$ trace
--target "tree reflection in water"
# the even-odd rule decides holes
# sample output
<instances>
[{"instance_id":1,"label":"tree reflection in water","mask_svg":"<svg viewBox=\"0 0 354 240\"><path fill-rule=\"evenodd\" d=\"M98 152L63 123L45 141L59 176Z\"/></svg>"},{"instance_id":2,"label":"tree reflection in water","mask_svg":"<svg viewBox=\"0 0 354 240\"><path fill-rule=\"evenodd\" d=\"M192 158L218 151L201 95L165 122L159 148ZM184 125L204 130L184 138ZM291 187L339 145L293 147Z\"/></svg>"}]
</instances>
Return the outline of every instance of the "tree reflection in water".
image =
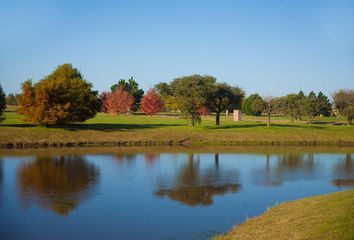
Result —
<instances>
[{"instance_id":1,"label":"tree reflection in water","mask_svg":"<svg viewBox=\"0 0 354 240\"><path fill-rule=\"evenodd\" d=\"M213 203L212 197L215 195L222 195L228 192L237 193L240 188L240 184L236 183L239 175L234 171L224 172L220 173L219 162L219 155L215 153L215 166L210 169L202 170L199 164L199 160L194 161L193 154L188 154L188 160L184 166L180 170L172 187L157 186L159 190L155 192L155 195L160 197L167 196L173 200L177 201L190 206L202 205L207 206Z\"/></svg>"},{"instance_id":2,"label":"tree reflection in water","mask_svg":"<svg viewBox=\"0 0 354 240\"><path fill-rule=\"evenodd\" d=\"M44 208L50 209L58 214L65 216L82 202L88 198L93 194L99 178L99 172L95 165L89 163L81 156L55 156L53 157L39 157L35 160L21 165L17 172L17 178L20 195L26 207L33 202Z\"/></svg>"},{"instance_id":3,"label":"tree reflection in water","mask_svg":"<svg viewBox=\"0 0 354 240\"><path fill-rule=\"evenodd\" d=\"M335 186L339 187L354 186L354 165L352 157L350 153L347 153L344 159L340 163L335 166L334 171L336 178L332 180L332 182Z\"/></svg>"},{"instance_id":4,"label":"tree reflection in water","mask_svg":"<svg viewBox=\"0 0 354 240\"><path fill-rule=\"evenodd\" d=\"M301 179L313 179L315 170L314 161L314 157L312 153L307 154L288 154L278 155L275 159L267 153L265 160L266 160L265 165L263 168L258 169L253 172L253 179L256 184L272 186L276 186L280 185L285 181L293 181Z\"/></svg>"},{"instance_id":5,"label":"tree reflection in water","mask_svg":"<svg viewBox=\"0 0 354 240\"><path fill-rule=\"evenodd\" d=\"M3 180L4 176L3 169L3 162L1 158L0 159L0 209L3 205L3 198L4 200L3 191Z\"/></svg>"}]
</instances>

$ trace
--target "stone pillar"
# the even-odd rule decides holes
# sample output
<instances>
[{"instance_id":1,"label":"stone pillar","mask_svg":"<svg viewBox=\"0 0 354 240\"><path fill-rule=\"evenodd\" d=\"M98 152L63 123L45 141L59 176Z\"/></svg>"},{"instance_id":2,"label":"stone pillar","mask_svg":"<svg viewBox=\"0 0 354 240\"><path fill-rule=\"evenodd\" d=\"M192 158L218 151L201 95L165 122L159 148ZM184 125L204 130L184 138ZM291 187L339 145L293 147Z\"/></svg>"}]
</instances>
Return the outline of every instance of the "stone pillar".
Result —
<instances>
[{"instance_id":1,"label":"stone pillar","mask_svg":"<svg viewBox=\"0 0 354 240\"><path fill-rule=\"evenodd\" d=\"M236 121L241 121L241 110L233 110L233 120Z\"/></svg>"}]
</instances>

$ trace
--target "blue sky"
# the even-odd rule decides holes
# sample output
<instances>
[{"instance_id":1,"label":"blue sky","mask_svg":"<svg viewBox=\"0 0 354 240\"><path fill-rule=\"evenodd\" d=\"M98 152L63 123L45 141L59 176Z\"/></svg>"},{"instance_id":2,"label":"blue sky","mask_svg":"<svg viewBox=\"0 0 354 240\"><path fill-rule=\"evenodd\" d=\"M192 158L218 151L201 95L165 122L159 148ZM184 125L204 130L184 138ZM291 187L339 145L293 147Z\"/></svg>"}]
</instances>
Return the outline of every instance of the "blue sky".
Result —
<instances>
[{"instance_id":1,"label":"blue sky","mask_svg":"<svg viewBox=\"0 0 354 240\"><path fill-rule=\"evenodd\" d=\"M0 0L0 82L7 93L20 91L20 83L29 78L37 81L54 70L57 65L64 63L71 63L81 71L87 80L93 83L94 88L100 91L108 90L119 79L134 76L144 90L161 81L170 81L176 77L195 73L214 75L219 81L242 87L249 94L256 92L264 96L272 95L277 96L301 90L307 92L321 90L330 96L337 88L354 88L354 1L327 0L263 0L225 1L221 0L137 1L73 1L57 0L30 1Z\"/></svg>"}]
</instances>

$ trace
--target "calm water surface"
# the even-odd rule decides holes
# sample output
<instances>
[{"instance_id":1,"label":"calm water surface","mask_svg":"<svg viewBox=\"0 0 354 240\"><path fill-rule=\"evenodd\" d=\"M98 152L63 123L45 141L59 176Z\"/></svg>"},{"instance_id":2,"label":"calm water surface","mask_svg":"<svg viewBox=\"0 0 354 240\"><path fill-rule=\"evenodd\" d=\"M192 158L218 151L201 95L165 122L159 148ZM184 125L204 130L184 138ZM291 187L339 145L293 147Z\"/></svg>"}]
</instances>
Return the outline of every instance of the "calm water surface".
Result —
<instances>
[{"instance_id":1,"label":"calm water surface","mask_svg":"<svg viewBox=\"0 0 354 240\"><path fill-rule=\"evenodd\" d=\"M66 155L63 149L63 154L43 156L34 154L26 156L10 156L0 155L0 240L15 239L125 239L208 239L214 234L229 230L234 224L242 222L247 218L260 214L269 207L284 201L347 189L354 186L354 160L351 153L333 154L310 153L300 154L261 154L219 153L137 154L108 154Z\"/></svg>"}]
</instances>

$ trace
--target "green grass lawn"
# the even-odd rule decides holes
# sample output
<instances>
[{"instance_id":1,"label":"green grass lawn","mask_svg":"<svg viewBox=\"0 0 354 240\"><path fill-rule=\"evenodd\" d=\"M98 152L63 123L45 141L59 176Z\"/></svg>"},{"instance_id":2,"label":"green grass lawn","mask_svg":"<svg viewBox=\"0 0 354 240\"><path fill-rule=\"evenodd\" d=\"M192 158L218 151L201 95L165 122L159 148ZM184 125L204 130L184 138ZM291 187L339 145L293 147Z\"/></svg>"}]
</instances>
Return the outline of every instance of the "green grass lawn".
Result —
<instances>
[{"instance_id":1,"label":"green grass lawn","mask_svg":"<svg viewBox=\"0 0 354 240\"><path fill-rule=\"evenodd\" d=\"M221 116L221 126L215 126L215 120L213 116L203 117L201 124L189 128L187 119L180 119L177 115L161 113L152 117L139 114L117 116L111 114L99 113L96 117L81 124L73 124L63 127L52 127L48 128L25 122L23 117L16 112L13 106L5 111L5 119L0 125L0 143L4 144L9 143L68 143L91 142L95 143L102 142L143 142L150 141L159 143L170 142L176 143L181 141L187 144L210 144L243 145L262 144L299 145L304 144L333 145L343 142L354 144L354 127L345 125L345 118L315 118L316 124L310 124L306 121L297 121L293 123L286 117L276 117L272 119L273 124L269 129L266 125L266 116L252 117L245 116L241 122L232 122L232 116Z\"/></svg>"},{"instance_id":2,"label":"green grass lawn","mask_svg":"<svg viewBox=\"0 0 354 240\"><path fill-rule=\"evenodd\" d=\"M243 223L233 228L230 232L225 235L216 237L215 240L227 240L231 239L242 240L309 240L325 240L327 239L354 240L354 189L346 191L330 194L312 197L290 202L287 202L271 208L263 214L257 217L247 220Z\"/></svg>"}]
</instances>

